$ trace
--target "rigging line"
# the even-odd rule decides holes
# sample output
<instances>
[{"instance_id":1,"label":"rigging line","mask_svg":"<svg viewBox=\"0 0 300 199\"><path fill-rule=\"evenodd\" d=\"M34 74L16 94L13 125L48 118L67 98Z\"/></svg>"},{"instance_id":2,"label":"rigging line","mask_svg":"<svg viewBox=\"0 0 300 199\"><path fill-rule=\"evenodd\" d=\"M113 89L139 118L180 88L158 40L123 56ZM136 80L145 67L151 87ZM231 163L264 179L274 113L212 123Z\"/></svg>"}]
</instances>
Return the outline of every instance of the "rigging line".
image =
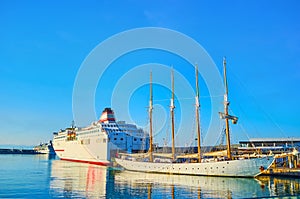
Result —
<instances>
[{"instance_id":1,"label":"rigging line","mask_svg":"<svg viewBox=\"0 0 300 199\"><path fill-rule=\"evenodd\" d=\"M221 131L218 136L218 138L215 143L214 146L218 146L219 141L220 141L222 136L223 136L225 128L225 124L223 124L223 123L220 119L219 123L219 127L222 127L218 129L221 129Z\"/></svg>"},{"instance_id":2,"label":"rigging line","mask_svg":"<svg viewBox=\"0 0 300 199\"><path fill-rule=\"evenodd\" d=\"M250 142L252 146L255 150L258 154L259 153L259 149L257 148L256 147L253 142ZM245 132L246 131L243 126L244 125L240 124L240 128L243 129L241 130ZM247 133L245 133L248 140L250 141L250 138Z\"/></svg>"},{"instance_id":3,"label":"rigging line","mask_svg":"<svg viewBox=\"0 0 300 199\"><path fill-rule=\"evenodd\" d=\"M213 96L211 95L207 95L205 96L200 96L200 98L211 98L224 97L224 95L217 95Z\"/></svg>"},{"instance_id":4,"label":"rigging line","mask_svg":"<svg viewBox=\"0 0 300 199\"><path fill-rule=\"evenodd\" d=\"M246 121L250 121L249 117L247 115L244 110L240 105L238 102L237 105L240 109L242 113L242 115L246 116L245 117L245 121L248 120ZM256 126L251 122L250 123L250 124L254 129L255 132L259 134L260 134L260 133ZM248 134L246 129L244 129L244 133L248 139L249 141L250 139L250 138L249 134ZM230 108L229 107L230 111L231 112L233 113L232 109ZM240 127L241 125L242 121L240 121L239 124Z\"/></svg>"},{"instance_id":5,"label":"rigging line","mask_svg":"<svg viewBox=\"0 0 300 199\"><path fill-rule=\"evenodd\" d=\"M222 95L218 95L214 96L209 95L205 96L200 96L200 98L214 98L225 97ZM194 100L194 97L187 97L185 98L178 98L174 99L174 101L187 100ZM152 100L157 102L162 101L170 101L170 99L168 98L166 99L160 99Z\"/></svg>"},{"instance_id":6,"label":"rigging line","mask_svg":"<svg viewBox=\"0 0 300 199\"><path fill-rule=\"evenodd\" d=\"M278 125L278 123L273 120L270 114L266 112L260 104L259 104L254 96L241 80L239 79L237 75L236 76L234 72L232 73L235 78L236 78L244 89L243 90L247 92L255 103L256 103L258 107L270 120L280 131L283 136L286 137L286 135L282 128Z\"/></svg>"},{"instance_id":7,"label":"rigging line","mask_svg":"<svg viewBox=\"0 0 300 199\"><path fill-rule=\"evenodd\" d=\"M176 98L178 99L174 99L174 101L186 100L190 100L194 98L178 98L180 99ZM170 99L160 99L158 100L152 100L156 102L163 101L170 101Z\"/></svg>"},{"instance_id":8,"label":"rigging line","mask_svg":"<svg viewBox=\"0 0 300 199\"><path fill-rule=\"evenodd\" d=\"M239 122L239 126L244 134L247 138L250 142L250 137L245 128L244 127L243 123L241 122ZM259 152L259 148L258 150L253 143L252 141L251 143L252 147L254 147L256 152L258 153ZM254 125L255 131L257 131L258 132L256 127ZM243 109L241 107L242 112L244 113ZM229 110L232 112L233 112L231 109ZM248 119L247 115L246 116ZM240 106L239 104L238 106Z\"/></svg>"},{"instance_id":9,"label":"rigging line","mask_svg":"<svg viewBox=\"0 0 300 199\"><path fill-rule=\"evenodd\" d=\"M196 139L195 133L196 129L195 126L196 122L195 121L195 117L191 117L193 118L192 126L192 130L191 135L189 142L190 147L193 147L195 143Z\"/></svg>"},{"instance_id":10,"label":"rigging line","mask_svg":"<svg viewBox=\"0 0 300 199\"><path fill-rule=\"evenodd\" d=\"M170 115L168 113L167 117L167 121L166 119L167 123L165 128L164 128L166 131L166 136L164 145L168 146L169 142L170 130L170 121L169 123L170 119Z\"/></svg>"},{"instance_id":11,"label":"rigging line","mask_svg":"<svg viewBox=\"0 0 300 199\"><path fill-rule=\"evenodd\" d=\"M226 124L221 120L219 120L219 129L221 129L218 140L216 141L219 142L219 146L226 146L227 142L226 137ZM232 139L232 133L230 133L230 139ZM218 146L216 142L215 146ZM232 129L231 130L232 132Z\"/></svg>"}]
</instances>

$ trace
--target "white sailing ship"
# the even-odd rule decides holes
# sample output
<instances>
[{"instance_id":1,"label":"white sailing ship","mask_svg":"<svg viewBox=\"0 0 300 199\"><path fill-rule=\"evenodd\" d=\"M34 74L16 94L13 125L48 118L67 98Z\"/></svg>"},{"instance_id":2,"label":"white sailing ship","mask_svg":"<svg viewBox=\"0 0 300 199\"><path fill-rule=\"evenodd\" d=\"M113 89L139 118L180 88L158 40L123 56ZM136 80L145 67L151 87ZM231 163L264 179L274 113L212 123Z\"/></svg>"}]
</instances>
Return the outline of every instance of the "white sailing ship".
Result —
<instances>
[{"instance_id":1,"label":"white sailing ship","mask_svg":"<svg viewBox=\"0 0 300 199\"><path fill-rule=\"evenodd\" d=\"M62 160L66 160L78 162L82 162L101 165L109 165L116 153L120 151L125 152L147 151L149 147L149 135L140 128L133 124L128 124L124 121L116 121L113 110L109 108L105 108L99 120L86 127L76 127L72 123L72 127L54 133L53 142L53 147L58 157Z\"/></svg>"},{"instance_id":2,"label":"white sailing ship","mask_svg":"<svg viewBox=\"0 0 300 199\"><path fill-rule=\"evenodd\" d=\"M175 152L174 131L174 76L172 71L172 96L170 108L172 129L172 153L167 159L165 154L157 154L153 153L152 122L152 111L153 107L152 100L152 72L150 75L150 98L149 107L150 129L150 146L147 154L121 154L121 156L115 159L116 162L127 170L133 171L158 173L181 174L196 175L219 176L246 177L254 177L270 167L274 160L274 156L257 156L250 158L233 157L231 151L230 145L229 122L230 119L234 124L237 123L238 118L228 114L228 108L229 104L228 97L228 88L226 74L226 61L224 57L223 61L225 90L224 99L224 113L219 113L221 118L225 120L226 137L227 145L227 149L225 157L218 152L216 156L212 158L204 158L201 156L200 135L199 109L200 105L199 100L198 77L198 69L196 66L196 94L195 98L196 102L196 125L198 140L198 153L184 156L176 156ZM182 162L182 160L189 161L187 162Z\"/></svg>"}]
</instances>

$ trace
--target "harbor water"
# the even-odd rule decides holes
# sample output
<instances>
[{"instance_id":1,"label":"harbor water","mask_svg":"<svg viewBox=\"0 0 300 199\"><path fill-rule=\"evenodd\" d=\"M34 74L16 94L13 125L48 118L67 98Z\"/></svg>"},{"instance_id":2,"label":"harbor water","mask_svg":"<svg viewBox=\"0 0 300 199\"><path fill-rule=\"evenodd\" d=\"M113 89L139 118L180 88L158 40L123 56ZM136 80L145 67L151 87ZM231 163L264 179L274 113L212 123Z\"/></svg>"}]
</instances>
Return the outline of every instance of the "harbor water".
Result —
<instances>
[{"instance_id":1,"label":"harbor water","mask_svg":"<svg viewBox=\"0 0 300 199\"><path fill-rule=\"evenodd\" d=\"M280 197L300 197L300 178L290 178L263 176L256 178L233 178L179 175L156 174L122 171L120 168L110 168L87 164L64 161L58 159L47 155L28 155L4 154L0 156L0 198L263 198L270 197L275 198Z\"/></svg>"}]
</instances>

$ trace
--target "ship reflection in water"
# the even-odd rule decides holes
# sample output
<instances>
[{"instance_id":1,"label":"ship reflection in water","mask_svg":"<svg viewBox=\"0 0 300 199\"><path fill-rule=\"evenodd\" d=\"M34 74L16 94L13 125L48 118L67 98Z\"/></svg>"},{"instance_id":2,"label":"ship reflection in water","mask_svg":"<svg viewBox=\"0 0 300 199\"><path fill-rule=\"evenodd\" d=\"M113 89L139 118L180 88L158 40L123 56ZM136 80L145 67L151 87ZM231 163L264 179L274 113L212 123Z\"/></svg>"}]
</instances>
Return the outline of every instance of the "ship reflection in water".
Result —
<instances>
[{"instance_id":1,"label":"ship reflection in water","mask_svg":"<svg viewBox=\"0 0 300 199\"><path fill-rule=\"evenodd\" d=\"M50 187L50 194L54 197L64 197L71 198L75 197L84 198L164 198L244 198L293 196L300 195L300 179L263 176L255 179L251 178L240 178L216 177L198 176L176 175L158 174L121 171L115 169L92 165L81 163L76 163L57 160L53 160L52 165Z\"/></svg>"},{"instance_id":2,"label":"ship reflection in water","mask_svg":"<svg viewBox=\"0 0 300 199\"><path fill-rule=\"evenodd\" d=\"M51 180L50 184L51 194L54 197L67 197L65 198L82 197L91 198L97 197L97 198L106 196L106 189L107 169L99 166L80 163L69 162L65 161L56 160L52 162Z\"/></svg>"}]
</instances>

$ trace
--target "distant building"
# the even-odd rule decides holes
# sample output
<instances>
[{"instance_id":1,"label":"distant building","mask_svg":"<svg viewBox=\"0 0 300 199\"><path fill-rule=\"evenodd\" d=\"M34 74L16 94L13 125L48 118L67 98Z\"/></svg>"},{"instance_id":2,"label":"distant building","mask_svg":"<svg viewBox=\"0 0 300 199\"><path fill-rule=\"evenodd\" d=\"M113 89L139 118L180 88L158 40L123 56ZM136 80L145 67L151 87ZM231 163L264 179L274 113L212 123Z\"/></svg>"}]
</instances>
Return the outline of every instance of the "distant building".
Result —
<instances>
[{"instance_id":1,"label":"distant building","mask_svg":"<svg viewBox=\"0 0 300 199\"><path fill-rule=\"evenodd\" d=\"M295 147L298 151L300 148L300 138L252 138L247 141L241 141L240 140L238 149L239 153L244 153L242 154L249 153L257 152L262 153L268 153L271 151L275 154L279 154L285 152L289 152L293 150Z\"/></svg>"}]
</instances>

